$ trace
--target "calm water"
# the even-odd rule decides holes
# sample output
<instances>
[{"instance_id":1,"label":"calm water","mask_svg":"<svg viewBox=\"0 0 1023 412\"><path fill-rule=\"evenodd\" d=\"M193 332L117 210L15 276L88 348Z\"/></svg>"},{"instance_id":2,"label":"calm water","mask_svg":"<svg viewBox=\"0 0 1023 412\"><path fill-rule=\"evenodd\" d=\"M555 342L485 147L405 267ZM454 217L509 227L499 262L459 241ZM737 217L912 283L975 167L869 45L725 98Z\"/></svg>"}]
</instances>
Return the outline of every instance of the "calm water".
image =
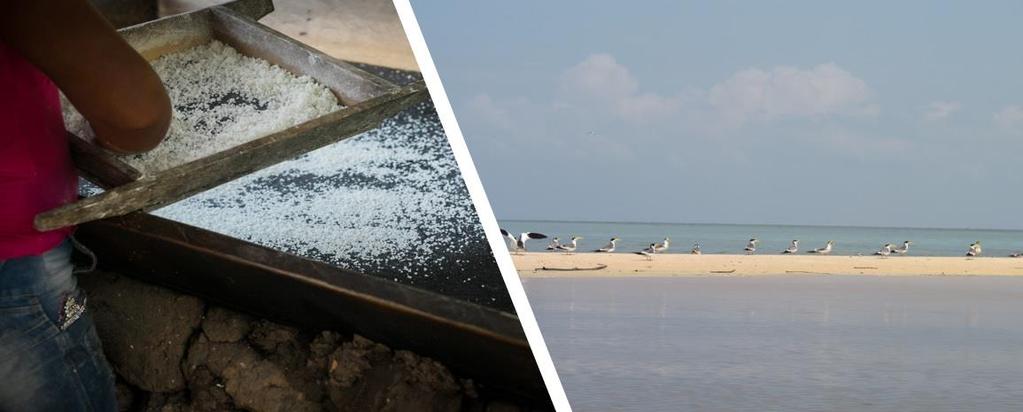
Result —
<instances>
[{"instance_id":1,"label":"calm water","mask_svg":"<svg viewBox=\"0 0 1023 412\"><path fill-rule=\"evenodd\" d=\"M603 246L613 236L620 237L619 252L637 251L668 236L672 239L672 252L687 253L694 242L700 242L704 253L741 253L750 237L761 239L758 253L778 253L788 247L792 239L799 239L801 251L823 247L827 240L835 240L834 255L872 254L887 242L900 246L905 239L912 241L911 254L922 256L963 256L971 243L980 239L986 256L1005 256L1023 249L1023 231L1003 230L884 228L764 225L604 223L582 222L522 221L506 220L501 222L502 227L515 233L527 231L540 232L552 237L557 236L564 240L576 235L584 237L580 244L581 249L591 250ZM532 251L542 251L548 240L537 240L526 245Z\"/></svg>"},{"instance_id":2,"label":"calm water","mask_svg":"<svg viewBox=\"0 0 1023 412\"><path fill-rule=\"evenodd\" d=\"M1023 279L984 277L769 277L745 278L525 279L527 293L571 402L575 411L860 411L1023 411Z\"/></svg>"}]
</instances>

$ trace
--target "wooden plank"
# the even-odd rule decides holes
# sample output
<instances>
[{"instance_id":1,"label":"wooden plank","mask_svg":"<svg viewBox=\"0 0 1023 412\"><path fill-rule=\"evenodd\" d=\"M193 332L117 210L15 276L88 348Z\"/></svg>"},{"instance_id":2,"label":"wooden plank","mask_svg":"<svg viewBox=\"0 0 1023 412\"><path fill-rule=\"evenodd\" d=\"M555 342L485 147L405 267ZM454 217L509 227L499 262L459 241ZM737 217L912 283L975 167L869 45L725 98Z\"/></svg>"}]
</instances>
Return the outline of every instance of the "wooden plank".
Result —
<instances>
[{"instance_id":1,"label":"wooden plank","mask_svg":"<svg viewBox=\"0 0 1023 412\"><path fill-rule=\"evenodd\" d=\"M272 0L236 0L220 5L219 7L229 8L241 15L256 21L275 10Z\"/></svg>"},{"instance_id":2,"label":"wooden plank","mask_svg":"<svg viewBox=\"0 0 1023 412\"><path fill-rule=\"evenodd\" d=\"M72 133L67 132L72 160L80 175L103 188L110 188L134 182L142 176L141 172L121 160L114 154Z\"/></svg>"},{"instance_id":3,"label":"wooden plank","mask_svg":"<svg viewBox=\"0 0 1023 412\"><path fill-rule=\"evenodd\" d=\"M121 28L138 24L158 18L159 5L157 0L88 0L92 5L97 8L108 22L116 28Z\"/></svg>"},{"instance_id":4,"label":"wooden plank","mask_svg":"<svg viewBox=\"0 0 1023 412\"><path fill-rule=\"evenodd\" d=\"M461 376L471 378L484 388L501 387L502 391L531 399L540 408L549 398L518 318L511 314L376 277L357 273L206 230L143 213L88 223L79 227L76 236L96 253L103 268L182 291L239 310L284 323L319 330L335 330L362 335L397 349L405 349L440 360Z\"/></svg>"},{"instance_id":5,"label":"wooden plank","mask_svg":"<svg viewBox=\"0 0 1023 412\"><path fill-rule=\"evenodd\" d=\"M209 8L196 11L162 18L121 29L119 32L132 47L149 62L164 55L180 51L209 42L212 37Z\"/></svg>"},{"instance_id":6,"label":"wooden plank","mask_svg":"<svg viewBox=\"0 0 1023 412\"><path fill-rule=\"evenodd\" d=\"M172 6L168 9L166 2L158 0L89 0L114 27L119 29L140 24L158 19L160 15L169 16L189 10ZM236 0L218 5L234 10L252 19L257 20L274 11L274 6L272 0Z\"/></svg>"},{"instance_id":7,"label":"wooden plank","mask_svg":"<svg viewBox=\"0 0 1023 412\"><path fill-rule=\"evenodd\" d=\"M136 24L118 29L119 33L147 60L152 61L164 55L180 51L203 44L211 40L212 34L211 9L207 8L160 18L153 20L144 15L135 16ZM229 11L234 14L254 21L273 11L273 4L271 0L237 0L216 7ZM123 12L115 7L104 9L105 14L117 14ZM116 2L121 0L105 0Z\"/></svg>"},{"instance_id":8,"label":"wooden plank","mask_svg":"<svg viewBox=\"0 0 1023 412\"><path fill-rule=\"evenodd\" d=\"M387 118L427 98L428 93L424 82L417 82L347 108L201 159L186 163L109 190L101 194L39 214L35 220L35 227L41 232L142 210L152 210L256 171L374 128Z\"/></svg>"},{"instance_id":9,"label":"wooden plank","mask_svg":"<svg viewBox=\"0 0 1023 412\"><path fill-rule=\"evenodd\" d=\"M351 105L379 95L395 87L390 82L347 63L342 62L270 28L237 13L232 10L221 6L210 9L211 17L212 37L225 43L239 51L243 55L260 58L291 72L309 76L332 91L344 105Z\"/></svg>"}]
</instances>

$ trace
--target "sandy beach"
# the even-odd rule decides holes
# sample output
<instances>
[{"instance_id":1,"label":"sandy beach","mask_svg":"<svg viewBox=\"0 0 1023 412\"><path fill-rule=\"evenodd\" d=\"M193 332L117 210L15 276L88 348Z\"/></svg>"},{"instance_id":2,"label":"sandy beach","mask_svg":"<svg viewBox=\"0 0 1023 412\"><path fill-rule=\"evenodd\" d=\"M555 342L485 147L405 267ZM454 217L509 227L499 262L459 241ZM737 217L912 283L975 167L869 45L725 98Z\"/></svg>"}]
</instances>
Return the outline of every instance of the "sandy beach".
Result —
<instances>
[{"instance_id":1,"label":"sandy beach","mask_svg":"<svg viewBox=\"0 0 1023 412\"><path fill-rule=\"evenodd\" d=\"M1023 276L1023 259L1003 257L927 257L901 256L884 258L876 256L759 255L716 255L662 254L649 259L632 253L579 253L575 254L530 252L511 256L521 276L528 277L614 277L639 276L742 276L792 274L869 275L984 275Z\"/></svg>"}]
</instances>

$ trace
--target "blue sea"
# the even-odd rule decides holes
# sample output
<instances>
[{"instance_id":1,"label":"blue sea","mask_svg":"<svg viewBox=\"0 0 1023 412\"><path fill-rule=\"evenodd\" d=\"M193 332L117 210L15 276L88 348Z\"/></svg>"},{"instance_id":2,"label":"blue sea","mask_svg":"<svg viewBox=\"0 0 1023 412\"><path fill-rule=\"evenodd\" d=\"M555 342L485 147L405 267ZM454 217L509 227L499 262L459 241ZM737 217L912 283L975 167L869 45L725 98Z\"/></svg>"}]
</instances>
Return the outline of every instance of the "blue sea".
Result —
<instances>
[{"instance_id":1,"label":"blue sea","mask_svg":"<svg viewBox=\"0 0 1023 412\"><path fill-rule=\"evenodd\" d=\"M514 233L531 231L559 237L565 242L573 236L582 236L579 250L592 250L604 246L611 237L620 237L618 252L631 252L641 250L651 243L659 242L665 237L670 237L672 243L669 253L688 253L694 243L699 242L703 252L713 254L742 253L747 241L754 236L760 240L757 253L774 254L786 249L794 238L800 240L800 252L823 246L829 240L835 240L833 255L871 255L887 242L900 247L905 240L913 241L909 255L926 256L963 256L972 242L980 240L983 246L983 256L1004 256L1023 250L1023 231L1017 230L900 228L823 226L721 224L634 223L501 220L501 227ZM526 247L531 251L543 251L548 240L530 240Z\"/></svg>"}]
</instances>

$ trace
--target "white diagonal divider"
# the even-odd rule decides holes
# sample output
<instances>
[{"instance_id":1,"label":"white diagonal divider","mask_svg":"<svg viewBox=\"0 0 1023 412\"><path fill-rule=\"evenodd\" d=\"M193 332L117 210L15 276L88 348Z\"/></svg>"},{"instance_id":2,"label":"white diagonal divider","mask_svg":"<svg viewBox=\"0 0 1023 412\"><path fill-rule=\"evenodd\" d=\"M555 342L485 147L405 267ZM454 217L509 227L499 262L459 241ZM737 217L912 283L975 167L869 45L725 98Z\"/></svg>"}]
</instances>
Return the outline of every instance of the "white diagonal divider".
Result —
<instances>
[{"instance_id":1,"label":"white diagonal divider","mask_svg":"<svg viewBox=\"0 0 1023 412\"><path fill-rule=\"evenodd\" d=\"M514 265L485 192L432 58L409 0L394 0L394 4L432 99L470 195L489 241L519 319L556 410L560 412L570 412L571 408Z\"/></svg>"}]
</instances>

